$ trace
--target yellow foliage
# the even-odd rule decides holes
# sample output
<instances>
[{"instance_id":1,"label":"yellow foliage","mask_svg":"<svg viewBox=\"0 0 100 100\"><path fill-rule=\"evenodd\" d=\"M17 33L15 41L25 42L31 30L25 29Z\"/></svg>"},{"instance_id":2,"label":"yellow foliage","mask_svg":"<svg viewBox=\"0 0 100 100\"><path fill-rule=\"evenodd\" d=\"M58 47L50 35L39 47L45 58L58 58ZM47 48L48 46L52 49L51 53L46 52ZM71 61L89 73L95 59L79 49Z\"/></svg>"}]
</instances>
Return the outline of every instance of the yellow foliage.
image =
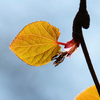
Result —
<instances>
[{"instance_id":1,"label":"yellow foliage","mask_svg":"<svg viewBox=\"0 0 100 100\"><path fill-rule=\"evenodd\" d=\"M24 27L14 40L11 44L10 47L11 50L21 59L25 62L30 65L37 66L41 66L46 64L50 62L53 56L54 56L58 53L56 52L60 52L61 47L57 44L57 41L60 35L59 29L51 25L47 22L43 21L38 21L40 22L35 22L28 25Z\"/></svg>"},{"instance_id":2,"label":"yellow foliage","mask_svg":"<svg viewBox=\"0 0 100 100\"><path fill-rule=\"evenodd\" d=\"M96 88L94 84L92 87L90 87L84 91L75 98L75 100L100 100L100 98Z\"/></svg>"}]
</instances>

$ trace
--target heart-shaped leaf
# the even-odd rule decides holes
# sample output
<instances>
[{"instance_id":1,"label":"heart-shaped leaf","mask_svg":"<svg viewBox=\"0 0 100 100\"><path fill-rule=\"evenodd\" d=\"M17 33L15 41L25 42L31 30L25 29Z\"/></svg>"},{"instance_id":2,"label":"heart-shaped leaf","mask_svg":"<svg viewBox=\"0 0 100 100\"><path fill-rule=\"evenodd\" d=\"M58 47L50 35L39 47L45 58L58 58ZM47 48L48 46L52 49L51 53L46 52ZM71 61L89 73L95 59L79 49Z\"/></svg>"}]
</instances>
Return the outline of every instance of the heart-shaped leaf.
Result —
<instances>
[{"instance_id":1,"label":"heart-shaped leaf","mask_svg":"<svg viewBox=\"0 0 100 100\"><path fill-rule=\"evenodd\" d=\"M25 62L30 65L37 66L41 66L46 64L50 62L53 56L54 56L58 53L56 52L60 52L61 47L57 44L57 41L60 35L59 29L51 25L47 22L43 21L38 21L40 22L35 22L28 25L24 27L14 40L11 44L10 47L11 50L21 59Z\"/></svg>"}]
</instances>

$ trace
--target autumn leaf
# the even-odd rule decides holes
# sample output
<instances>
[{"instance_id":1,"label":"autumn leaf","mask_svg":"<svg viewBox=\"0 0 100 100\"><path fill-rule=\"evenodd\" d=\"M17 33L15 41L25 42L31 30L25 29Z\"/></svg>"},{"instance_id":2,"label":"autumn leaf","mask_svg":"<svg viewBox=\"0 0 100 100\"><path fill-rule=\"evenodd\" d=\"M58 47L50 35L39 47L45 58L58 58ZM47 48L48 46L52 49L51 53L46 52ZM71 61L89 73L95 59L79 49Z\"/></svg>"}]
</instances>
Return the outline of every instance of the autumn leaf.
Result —
<instances>
[{"instance_id":1,"label":"autumn leaf","mask_svg":"<svg viewBox=\"0 0 100 100\"><path fill-rule=\"evenodd\" d=\"M14 40L11 44L10 47L11 50L21 59L25 62L30 65L37 66L41 66L46 64L50 62L53 56L54 56L58 53L56 52L60 52L61 47L57 44L57 41L60 35L59 29L51 25L47 22L43 21L38 21L40 22L34 22L24 27Z\"/></svg>"},{"instance_id":2,"label":"autumn leaf","mask_svg":"<svg viewBox=\"0 0 100 100\"><path fill-rule=\"evenodd\" d=\"M75 98L75 100L100 100L100 98L96 88L94 84L92 87L90 87L84 91Z\"/></svg>"}]
</instances>

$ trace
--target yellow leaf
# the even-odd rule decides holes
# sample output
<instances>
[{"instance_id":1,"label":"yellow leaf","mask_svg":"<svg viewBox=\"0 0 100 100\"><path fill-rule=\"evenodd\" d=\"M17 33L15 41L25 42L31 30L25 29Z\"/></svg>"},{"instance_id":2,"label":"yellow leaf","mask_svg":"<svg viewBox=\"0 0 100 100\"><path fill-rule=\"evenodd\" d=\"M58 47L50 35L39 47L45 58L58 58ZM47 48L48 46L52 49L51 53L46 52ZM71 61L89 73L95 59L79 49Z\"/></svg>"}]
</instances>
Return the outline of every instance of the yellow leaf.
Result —
<instances>
[{"instance_id":1,"label":"yellow leaf","mask_svg":"<svg viewBox=\"0 0 100 100\"><path fill-rule=\"evenodd\" d=\"M93 86L88 88L76 97L75 100L100 100L100 97L99 96L96 88L94 84Z\"/></svg>"},{"instance_id":2,"label":"yellow leaf","mask_svg":"<svg viewBox=\"0 0 100 100\"><path fill-rule=\"evenodd\" d=\"M56 52L60 52L61 47L57 44L57 41L60 35L59 29L51 25L47 22L43 21L38 21L40 22L35 22L28 25L24 27L14 40L11 44L10 47L11 50L21 59L25 62L30 65L37 66L41 66L46 64L50 62L53 56L54 56L58 53Z\"/></svg>"}]
</instances>

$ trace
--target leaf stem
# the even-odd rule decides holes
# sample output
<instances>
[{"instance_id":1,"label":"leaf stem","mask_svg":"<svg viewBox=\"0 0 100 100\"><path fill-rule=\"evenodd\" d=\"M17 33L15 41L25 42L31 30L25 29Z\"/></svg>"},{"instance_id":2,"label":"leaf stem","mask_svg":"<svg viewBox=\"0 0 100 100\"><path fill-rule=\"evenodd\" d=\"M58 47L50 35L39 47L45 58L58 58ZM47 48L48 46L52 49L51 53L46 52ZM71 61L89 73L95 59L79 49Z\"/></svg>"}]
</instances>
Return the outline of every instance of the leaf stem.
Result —
<instances>
[{"instance_id":1,"label":"leaf stem","mask_svg":"<svg viewBox=\"0 0 100 100\"><path fill-rule=\"evenodd\" d=\"M59 44L62 45L66 45L66 43L56 41L58 45Z\"/></svg>"},{"instance_id":2,"label":"leaf stem","mask_svg":"<svg viewBox=\"0 0 100 100\"><path fill-rule=\"evenodd\" d=\"M100 97L100 87L99 82L95 73L91 60L86 46L83 35L81 34L79 37L81 44L82 49L87 63L88 65L88 67L94 82L98 92L98 93Z\"/></svg>"}]
</instances>

